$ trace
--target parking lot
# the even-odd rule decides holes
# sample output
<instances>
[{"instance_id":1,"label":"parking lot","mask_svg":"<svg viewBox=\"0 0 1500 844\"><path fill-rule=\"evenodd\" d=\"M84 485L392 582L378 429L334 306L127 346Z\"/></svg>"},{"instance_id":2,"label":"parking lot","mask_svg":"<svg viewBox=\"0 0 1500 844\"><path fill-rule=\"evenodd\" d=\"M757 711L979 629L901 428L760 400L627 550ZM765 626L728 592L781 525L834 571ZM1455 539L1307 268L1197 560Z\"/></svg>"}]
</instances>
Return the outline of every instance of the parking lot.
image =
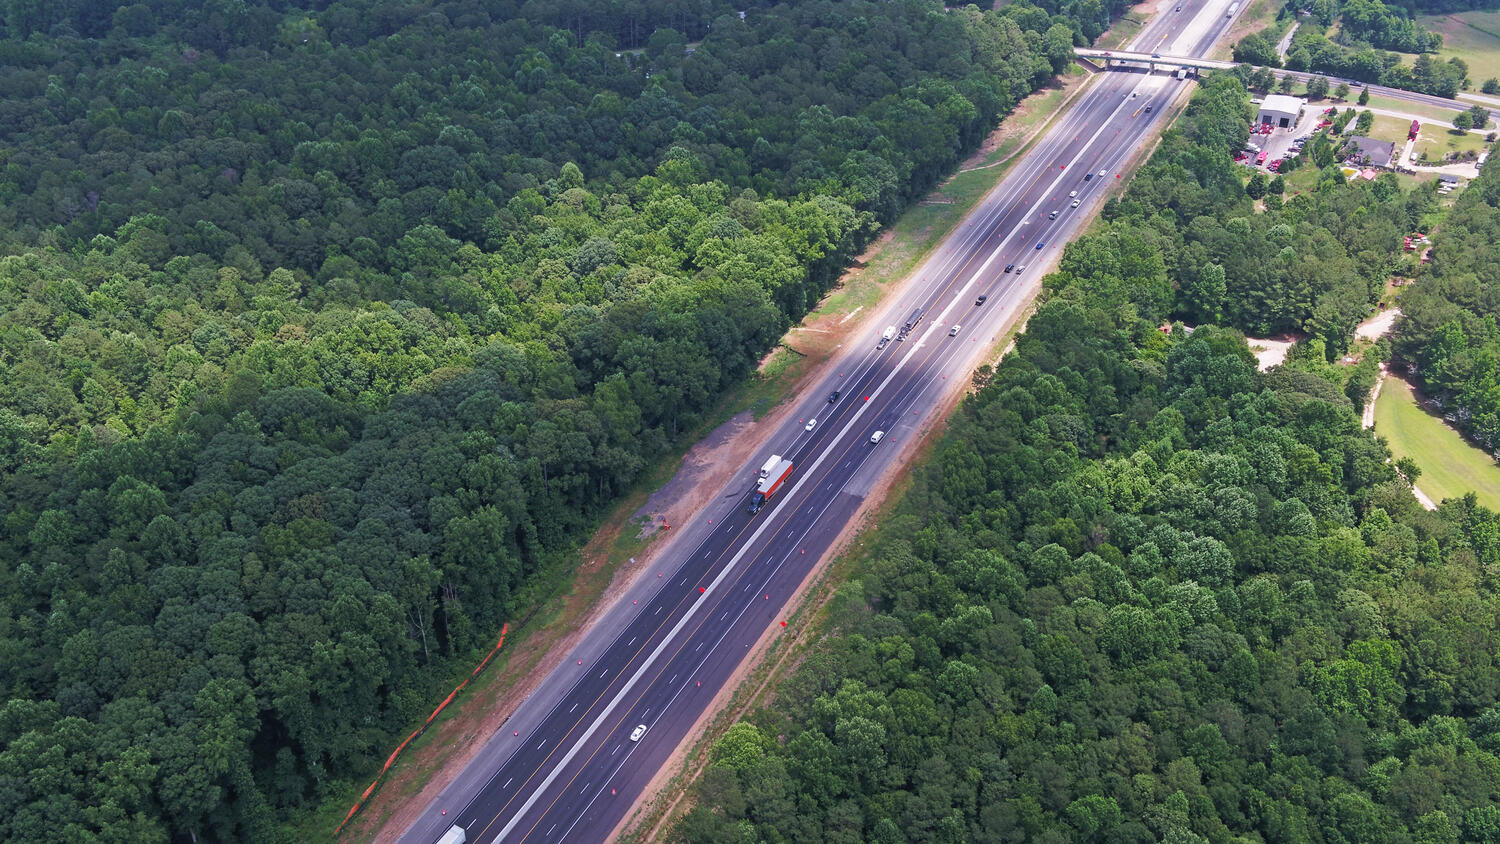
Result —
<instances>
[{"instance_id":1,"label":"parking lot","mask_svg":"<svg viewBox=\"0 0 1500 844\"><path fill-rule=\"evenodd\" d=\"M1266 152L1266 158L1261 168L1270 172L1276 172L1272 168L1278 161L1300 151L1300 143L1310 137L1325 118L1324 110L1328 107L1325 103L1321 108L1311 105L1305 107L1298 122L1294 127L1270 129L1270 134L1258 134L1255 130L1259 128L1254 125L1245 151L1247 155L1238 162L1253 167L1260 151Z\"/></svg>"}]
</instances>

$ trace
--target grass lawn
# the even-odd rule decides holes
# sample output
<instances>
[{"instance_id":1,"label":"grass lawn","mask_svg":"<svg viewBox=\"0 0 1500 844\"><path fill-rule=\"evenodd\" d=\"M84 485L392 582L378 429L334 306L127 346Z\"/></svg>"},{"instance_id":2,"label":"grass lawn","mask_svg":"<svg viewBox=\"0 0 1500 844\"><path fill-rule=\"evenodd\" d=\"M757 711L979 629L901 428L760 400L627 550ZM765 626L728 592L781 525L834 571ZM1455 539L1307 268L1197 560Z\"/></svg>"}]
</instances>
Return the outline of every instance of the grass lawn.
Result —
<instances>
[{"instance_id":1,"label":"grass lawn","mask_svg":"<svg viewBox=\"0 0 1500 844\"><path fill-rule=\"evenodd\" d=\"M1417 19L1422 26L1443 36L1443 46L1436 57L1443 62L1452 57L1457 57L1468 63L1469 77L1476 89L1487 78L1500 78L1500 11L1471 11L1461 13L1438 15L1420 15Z\"/></svg>"},{"instance_id":2,"label":"grass lawn","mask_svg":"<svg viewBox=\"0 0 1500 844\"><path fill-rule=\"evenodd\" d=\"M1309 165L1297 169L1289 173L1281 174L1285 184L1284 200L1289 200L1298 193L1310 192L1315 186L1320 174L1317 168ZM1268 174L1272 179L1278 174Z\"/></svg>"},{"instance_id":3,"label":"grass lawn","mask_svg":"<svg viewBox=\"0 0 1500 844\"><path fill-rule=\"evenodd\" d=\"M1278 9L1282 4L1279 0L1251 0L1248 6L1237 17L1229 33L1218 41L1209 54L1209 58L1224 60L1231 60L1233 45L1249 34L1260 32L1274 45L1285 33L1292 20L1277 21L1275 16Z\"/></svg>"},{"instance_id":4,"label":"grass lawn","mask_svg":"<svg viewBox=\"0 0 1500 844\"><path fill-rule=\"evenodd\" d=\"M1451 130L1451 124L1440 124L1435 122L1422 124L1414 150L1420 164L1422 153L1426 154L1427 163L1441 163L1446 153L1471 151L1480 152L1487 148L1484 137L1471 132L1457 133Z\"/></svg>"},{"instance_id":5,"label":"grass lawn","mask_svg":"<svg viewBox=\"0 0 1500 844\"><path fill-rule=\"evenodd\" d=\"M1408 384L1400 378L1387 375L1377 401L1375 413L1375 431L1388 441L1392 452L1397 457L1411 457L1422 470L1416 486L1436 501L1459 497L1471 491L1476 494L1480 503L1491 508L1500 508L1500 467L1485 453L1469 444L1439 418L1429 413L1418 405Z\"/></svg>"},{"instance_id":6,"label":"grass lawn","mask_svg":"<svg viewBox=\"0 0 1500 844\"><path fill-rule=\"evenodd\" d=\"M1154 12L1149 9L1136 10L1130 9L1117 19L1110 29L1101 35L1092 46L1098 49L1114 50L1122 47L1136 37Z\"/></svg>"},{"instance_id":7,"label":"grass lawn","mask_svg":"<svg viewBox=\"0 0 1500 844\"><path fill-rule=\"evenodd\" d=\"M1395 142L1398 155L1404 146L1408 136L1410 121L1401 118L1376 114L1368 136L1378 140L1390 141ZM1345 132L1352 134L1355 125L1352 120Z\"/></svg>"},{"instance_id":8,"label":"grass lawn","mask_svg":"<svg viewBox=\"0 0 1500 844\"><path fill-rule=\"evenodd\" d=\"M1448 109L1376 95L1372 93L1368 102L1368 106L1412 115L1420 119L1422 123L1437 122L1446 126L1450 125L1455 112ZM1358 97L1359 87L1353 87L1351 101Z\"/></svg>"}]
</instances>

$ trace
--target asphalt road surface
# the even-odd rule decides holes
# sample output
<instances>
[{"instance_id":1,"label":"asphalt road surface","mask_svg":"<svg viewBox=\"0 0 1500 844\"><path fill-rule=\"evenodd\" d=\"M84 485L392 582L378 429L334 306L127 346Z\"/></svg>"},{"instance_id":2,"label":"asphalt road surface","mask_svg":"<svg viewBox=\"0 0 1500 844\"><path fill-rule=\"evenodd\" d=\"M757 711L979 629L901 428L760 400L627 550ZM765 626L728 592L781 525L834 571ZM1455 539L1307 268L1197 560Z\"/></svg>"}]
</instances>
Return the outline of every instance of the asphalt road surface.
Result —
<instances>
[{"instance_id":1,"label":"asphalt road surface","mask_svg":"<svg viewBox=\"0 0 1500 844\"><path fill-rule=\"evenodd\" d=\"M954 379L967 378L1005 322L1027 301L1048 265L1187 81L1142 73L1103 73L921 268L903 296L881 307L881 317L848 345L826 382L800 400L799 412L769 439L768 447L738 473L716 503L672 526L677 534L659 567L645 574L491 738L469 766L399 840L412 844L430 844L456 823L465 828L469 842L602 842L637 802L649 782L766 629L779 632L783 607L920 425L932 415ZM1135 40L1139 48L1201 56L1231 23L1224 15L1229 0L1188 0L1179 13L1168 3ZM791 477L757 515L746 512L758 468L772 452L794 460ZM907 337L876 347L887 324L900 329L920 311Z\"/></svg>"}]
</instances>

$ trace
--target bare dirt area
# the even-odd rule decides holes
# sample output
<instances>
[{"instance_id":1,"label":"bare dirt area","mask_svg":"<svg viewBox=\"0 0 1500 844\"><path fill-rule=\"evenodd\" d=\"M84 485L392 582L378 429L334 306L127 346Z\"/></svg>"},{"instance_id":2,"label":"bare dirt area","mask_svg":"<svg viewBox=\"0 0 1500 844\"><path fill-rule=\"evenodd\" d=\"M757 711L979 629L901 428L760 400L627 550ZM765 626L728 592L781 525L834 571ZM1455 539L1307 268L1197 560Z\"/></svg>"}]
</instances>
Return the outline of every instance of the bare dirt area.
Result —
<instances>
[{"instance_id":1,"label":"bare dirt area","mask_svg":"<svg viewBox=\"0 0 1500 844\"><path fill-rule=\"evenodd\" d=\"M1379 375L1363 408L1361 422L1363 428L1369 429L1374 427L1375 421L1375 407L1388 371L1388 366L1382 362L1379 366Z\"/></svg>"},{"instance_id":2,"label":"bare dirt area","mask_svg":"<svg viewBox=\"0 0 1500 844\"><path fill-rule=\"evenodd\" d=\"M1246 338L1250 348L1257 360L1259 370L1264 371L1285 361L1288 351L1300 338L1290 334L1286 334L1271 338Z\"/></svg>"},{"instance_id":3,"label":"bare dirt area","mask_svg":"<svg viewBox=\"0 0 1500 844\"><path fill-rule=\"evenodd\" d=\"M743 411L722 424L689 450L676 474L664 485L651 494L644 505L633 514L632 523L642 523L638 538L645 539L670 524L673 518L685 518L708 503L734 470L747 463L754 446L754 438L740 434L755 421L750 411ZM600 604L609 604L630 581L617 577L602 597Z\"/></svg>"},{"instance_id":4,"label":"bare dirt area","mask_svg":"<svg viewBox=\"0 0 1500 844\"><path fill-rule=\"evenodd\" d=\"M1355 335L1356 339L1374 341L1390 332L1396 319L1401 315L1400 308L1388 308L1360 323L1356 328Z\"/></svg>"}]
</instances>

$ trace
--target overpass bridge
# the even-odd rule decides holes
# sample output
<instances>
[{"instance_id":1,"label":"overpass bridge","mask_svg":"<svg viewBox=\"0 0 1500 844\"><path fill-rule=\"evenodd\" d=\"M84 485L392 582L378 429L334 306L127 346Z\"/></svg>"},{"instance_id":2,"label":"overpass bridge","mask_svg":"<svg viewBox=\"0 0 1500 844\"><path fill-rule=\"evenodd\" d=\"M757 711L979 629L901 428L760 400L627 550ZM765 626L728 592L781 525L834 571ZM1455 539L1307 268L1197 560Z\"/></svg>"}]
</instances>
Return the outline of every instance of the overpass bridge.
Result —
<instances>
[{"instance_id":1,"label":"overpass bridge","mask_svg":"<svg viewBox=\"0 0 1500 844\"><path fill-rule=\"evenodd\" d=\"M1191 69L1204 70L1231 70L1242 65L1235 62L1166 54L1087 48L1075 48L1075 55L1102 63L1106 69L1131 70L1143 68L1149 73L1159 70ZM1372 94L1393 99L1435 107L1456 112L1465 110L1476 103L1490 107L1495 105L1495 99L1460 91L1457 100L1331 76L1325 76L1332 86L1347 82L1353 89L1368 88ZM1318 74L1279 68L1269 68L1276 78L1290 77L1304 84ZM1500 115L1491 107L1491 119L1495 121ZM1253 70L1260 70L1260 66L1245 64Z\"/></svg>"},{"instance_id":2,"label":"overpass bridge","mask_svg":"<svg viewBox=\"0 0 1500 844\"><path fill-rule=\"evenodd\" d=\"M1172 69L1183 68L1229 70L1239 66L1235 62L1153 53L1085 48L1075 48L1075 54L1081 57L1102 61L1105 67L1115 67L1146 66L1149 72L1159 68Z\"/></svg>"}]
</instances>

